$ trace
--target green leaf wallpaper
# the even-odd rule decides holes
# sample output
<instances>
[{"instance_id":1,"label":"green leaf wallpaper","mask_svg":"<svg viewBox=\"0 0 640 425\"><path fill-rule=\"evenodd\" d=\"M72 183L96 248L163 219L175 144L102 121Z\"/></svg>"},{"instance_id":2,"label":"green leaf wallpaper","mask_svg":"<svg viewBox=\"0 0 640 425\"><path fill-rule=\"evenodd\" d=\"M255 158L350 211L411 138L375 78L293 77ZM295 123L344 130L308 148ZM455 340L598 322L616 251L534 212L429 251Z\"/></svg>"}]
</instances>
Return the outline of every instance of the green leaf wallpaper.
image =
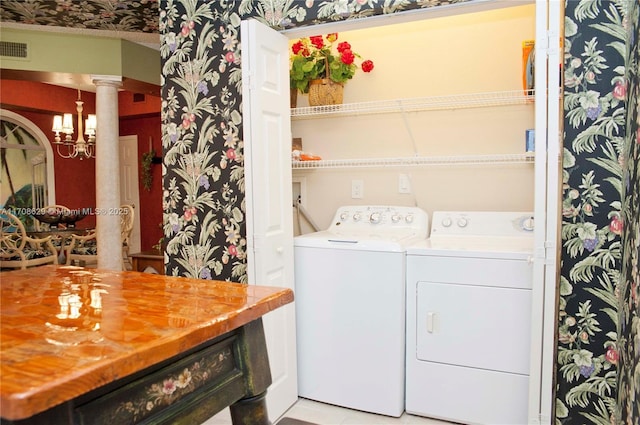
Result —
<instances>
[{"instance_id":1,"label":"green leaf wallpaper","mask_svg":"<svg viewBox=\"0 0 640 425\"><path fill-rule=\"evenodd\" d=\"M640 339L640 221L640 35L640 2L630 2L627 18L624 22L627 37L626 78L628 83L626 125L626 134L622 156L623 170L621 185L623 189L622 212L624 227L622 234L622 262L621 277L617 291L618 303L618 369L617 424L637 424L640 420Z\"/></svg>"},{"instance_id":2,"label":"green leaf wallpaper","mask_svg":"<svg viewBox=\"0 0 640 425\"><path fill-rule=\"evenodd\" d=\"M125 1L95 0L72 1L64 0L1 0L0 11L3 22L14 22L27 24L105 30L113 30L129 32L158 33L158 24L159 4L158 0L129 0Z\"/></svg>"}]
</instances>

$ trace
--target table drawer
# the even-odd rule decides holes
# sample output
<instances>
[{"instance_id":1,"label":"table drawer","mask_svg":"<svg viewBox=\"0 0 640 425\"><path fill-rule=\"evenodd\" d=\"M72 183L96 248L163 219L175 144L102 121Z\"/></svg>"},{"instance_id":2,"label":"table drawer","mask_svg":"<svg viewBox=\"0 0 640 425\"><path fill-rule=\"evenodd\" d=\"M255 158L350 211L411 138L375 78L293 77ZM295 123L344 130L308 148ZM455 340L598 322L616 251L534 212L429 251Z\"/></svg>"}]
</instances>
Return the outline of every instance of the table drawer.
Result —
<instances>
[{"instance_id":1,"label":"table drawer","mask_svg":"<svg viewBox=\"0 0 640 425\"><path fill-rule=\"evenodd\" d=\"M139 374L140 378L122 382L121 386L112 387L108 393L76 407L74 413L77 423L97 425L132 424L153 419L153 423L163 423L163 418L173 416L172 407L178 400L183 404L180 409L184 409L184 403L189 404L188 398L201 399L203 395L213 393L236 381L241 385L242 375L237 358L237 336L232 336L178 360L170 361L170 364L156 371Z\"/></svg>"}]
</instances>

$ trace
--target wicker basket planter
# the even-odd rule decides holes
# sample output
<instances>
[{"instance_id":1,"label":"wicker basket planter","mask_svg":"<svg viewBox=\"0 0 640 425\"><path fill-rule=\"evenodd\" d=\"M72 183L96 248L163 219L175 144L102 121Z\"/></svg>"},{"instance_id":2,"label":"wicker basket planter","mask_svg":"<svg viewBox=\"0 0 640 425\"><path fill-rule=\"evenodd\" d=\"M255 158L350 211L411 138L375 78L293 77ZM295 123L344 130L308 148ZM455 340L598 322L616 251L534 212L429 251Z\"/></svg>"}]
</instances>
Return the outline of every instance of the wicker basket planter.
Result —
<instances>
[{"instance_id":1,"label":"wicker basket planter","mask_svg":"<svg viewBox=\"0 0 640 425\"><path fill-rule=\"evenodd\" d=\"M342 83L337 83L327 78L323 79L310 80L309 84L309 105L314 106L335 105L343 103L343 93L344 87Z\"/></svg>"}]
</instances>

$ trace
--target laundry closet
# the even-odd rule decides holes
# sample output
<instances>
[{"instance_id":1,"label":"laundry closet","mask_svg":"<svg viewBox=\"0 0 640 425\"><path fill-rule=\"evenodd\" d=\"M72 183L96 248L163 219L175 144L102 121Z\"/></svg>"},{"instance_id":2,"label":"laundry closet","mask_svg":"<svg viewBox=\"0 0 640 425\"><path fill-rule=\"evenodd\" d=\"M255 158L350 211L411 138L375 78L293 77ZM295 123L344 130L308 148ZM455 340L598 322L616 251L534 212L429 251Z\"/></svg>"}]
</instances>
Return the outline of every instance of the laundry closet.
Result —
<instances>
[{"instance_id":1,"label":"laundry closet","mask_svg":"<svg viewBox=\"0 0 640 425\"><path fill-rule=\"evenodd\" d=\"M360 70L344 85L344 112L321 113L315 108L306 108L307 96L298 94L298 107L292 113L292 137L302 139L302 151L322 157L321 161L296 162L293 167L294 197L301 193L301 203L319 228L327 228L336 209L342 205L394 205L417 206L430 213L436 210L497 210L532 211L534 203L534 168L532 155L525 150L525 131L534 128L534 102L523 95L523 41L535 39L535 5L530 4L340 33L338 41L346 40L363 59L372 59L375 69L367 75ZM300 233L312 231L302 218ZM354 185L362 188L359 194L351 194Z\"/></svg>"},{"instance_id":2,"label":"laundry closet","mask_svg":"<svg viewBox=\"0 0 640 425\"><path fill-rule=\"evenodd\" d=\"M463 8L451 8L446 15L392 25L339 32L338 42L347 40L362 59L371 59L375 66L371 73L358 72L345 84L343 105L324 107L308 107L307 98L300 93L291 117L292 137L301 139L301 151L322 158L314 161L293 161L293 198L301 207L294 215L294 235L307 234L346 222L335 213L346 206L388 206L419 207L432 219L436 213L440 230L450 226L453 216L460 228L467 227L469 216L442 212L491 212L490 224L501 211L509 217L504 235L527 233L527 249L516 260L526 276L514 289L509 278L502 302L509 304L513 293L532 314L522 313L518 327L524 348L516 354L522 364L504 373L522 377L517 403L501 417L469 411L467 416L457 416L456 408L432 416L456 422L489 423L502 420L535 423L551 413L551 386L552 344L546 344L544 353L542 341L552 341L555 264L542 247L554 252L556 217L557 146L546 146L557 143L557 118L552 115L558 99L547 99L547 77L558 88L557 75L546 74L546 69L558 69L558 50L540 47L539 70L533 69L523 45L536 39L557 45L557 30L548 30L547 26L559 26L559 14L542 1L535 2L498 2L501 6L490 10L468 12ZM423 332L433 332L438 315L422 309L424 301L416 300L416 282L408 281L417 273L407 270L407 313ZM485 319L483 308L500 318L501 304L487 291L482 305L466 315ZM407 326L407 350L416 350L415 326ZM498 369L496 383L506 390L513 383ZM526 74L538 77L537 90L526 90ZM476 341L497 341L508 337L497 332L485 338L476 336ZM490 237L499 236L476 222L469 226ZM429 407L418 402L417 414L431 417ZM470 382L463 371L457 384L461 387ZM378 212L373 210L365 220L378 221ZM465 370L469 364L465 358L456 365ZM463 338L466 325L455 323ZM420 393L419 382L413 384L413 393ZM425 370L426 362L419 362L416 370ZM424 375L440 379L450 371L437 375ZM458 399L451 406L469 403ZM422 252L406 263L408 268ZM353 219L360 222L360 210ZM458 305L455 292L452 305ZM417 288L428 288L418 281ZM473 346L462 349L473 353ZM535 140L541 144L535 152ZM492 275L490 266L484 275Z\"/></svg>"}]
</instances>

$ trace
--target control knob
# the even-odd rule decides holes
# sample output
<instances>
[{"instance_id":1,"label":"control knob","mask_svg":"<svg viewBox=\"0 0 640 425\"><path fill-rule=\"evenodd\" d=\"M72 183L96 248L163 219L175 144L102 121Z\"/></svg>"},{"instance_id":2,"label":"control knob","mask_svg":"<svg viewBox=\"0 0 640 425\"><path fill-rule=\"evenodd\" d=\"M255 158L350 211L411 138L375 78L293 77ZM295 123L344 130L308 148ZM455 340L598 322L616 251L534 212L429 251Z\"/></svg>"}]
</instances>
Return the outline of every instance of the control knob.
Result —
<instances>
[{"instance_id":1,"label":"control knob","mask_svg":"<svg viewBox=\"0 0 640 425\"><path fill-rule=\"evenodd\" d=\"M353 220L357 222L358 221L361 219L361 214L357 212L353 214Z\"/></svg>"},{"instance_id":2,"label":"control knob","mask_svg":"<svg viewBox=\"0 0 640 425\"><path fill-rule=\"evenodd\" d=\"M401 217L399 214L395 213L391 216L391 221L394 223L398 223L400 221Z\"/></svg>"},{"instance_id":3,"label":"control knob","mask_svg":"<svg viewBox=\"0 0 640 425\"><path fill-rule=\"evenodd\" d=\"M529 231L533 231L534 229L534 219L533 217L529 217L525 219L524 219L522 223L523 230Z\"/></svg>"},{"instance_id":4,"label":"control knob","mask_svg":"<svg viewBox=\"0 0 640 425\"><path fill-rule=\"evenodd\" d=\"M348 219L348 212L345 211L340 214L340 216L339 216L341 221L344 221Z\"/></svg>"},{"instance_id":5,"label":"control knob","mask_svg":"<svg viewBox=\"0 0 640 425\"><path fill-rule=\"evenodd\" d=\"M447 228L451 226L452 225L452 221L451 218L447 217L443 219L442 219L441 223L443 227Z\"/></svg>"},{"instance_id":6,"label":"control knob","mask_svg":"<svg viewBox=\"0 0 640 425\"><path fill-rule=\"evenodd\" d=\"M408 214L405 218L406 223L410 223L409 224L413 222L414 218L412 214Z\"/></svg>"},{"instance_id":7,"label":"control knob","mask_svg":"<svg viewBox=\"0 0 640 425\"><path fill-rule=\"evenodd\" d=\"M375 224L379 223L381 219L381 215L379 212L375 212L371 214L369 219L370 223Z\"/></svg>"},{"instance_id":8,"label":"control knob","mask_svg":"<svg viewBox=\"0 0 640 425\"><path fill-rule=\"evenodd\" d=\"M458 219L457 223L458 227L464 228L465 227L468 225L468 221L466 218L462 217Z\"/></svg>"}]
</instances>

